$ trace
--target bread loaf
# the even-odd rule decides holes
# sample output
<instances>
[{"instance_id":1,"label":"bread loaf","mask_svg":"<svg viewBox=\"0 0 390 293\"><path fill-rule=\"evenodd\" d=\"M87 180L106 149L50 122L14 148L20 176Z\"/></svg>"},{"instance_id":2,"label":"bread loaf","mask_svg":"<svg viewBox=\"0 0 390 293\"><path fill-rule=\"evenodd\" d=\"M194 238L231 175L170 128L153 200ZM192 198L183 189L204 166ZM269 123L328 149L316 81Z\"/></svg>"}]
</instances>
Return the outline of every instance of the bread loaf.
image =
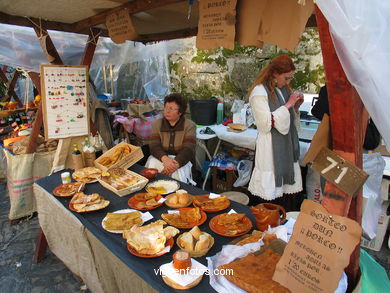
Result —
<instances>
[{"instance_id":1,"label":"bread loaf","mask_svg":"<svg viewBox=\"0 0 390 293\"><path fill-rule=\"evenodd\" d=\"M195 226L188 232L191 233L195 240L198 241L200 237L202 232L200 230L198 226Z\"/></svg>"},{"instance_id":2,"label":"bread loaf","mask_svg":"<svg viewBox=\"0 0 390 293\"><path fill-rule=\"evenodd\" d=\"M170 197L169 202L169 203L173 205L177 205L179 202L179 200L178 195L174 194Z\"/></svg>"},{"instance_id":3,"label":"bread loaf","mask_svg":"<svg viewBox=\"0 0 390 293\"><path fill-rule=\"evenodd\" d=\"M208 236L209 235L200 235L200 237L195 246L194 251L195 251L197 252L202 251L208 248L210 244L210 240Z\"/></svg>"},{"instance_id":4,"label":"bread loaf","mask_svg":"<svg viewBox=\"0 0 390 293\"><path fill-rule=\"evenodd\" d=\"M179 197L178 202L180 205L184 205L188 203L189 199L189 194L187 193L183 193L185 194L179 194Z\"/></svg>"},{"instance_id":5,"label":"bread loaf","mask_svg":"<svg viewBox=\"0 0 390 293\"><path fill-rule=\"evenodd\" d=\"M194 239L191 233L187 232L186 231L183 235L181 239L181 243L180 243L183 248L188 251L193 251L194 249Z\"/></svg>"}]
</instances>

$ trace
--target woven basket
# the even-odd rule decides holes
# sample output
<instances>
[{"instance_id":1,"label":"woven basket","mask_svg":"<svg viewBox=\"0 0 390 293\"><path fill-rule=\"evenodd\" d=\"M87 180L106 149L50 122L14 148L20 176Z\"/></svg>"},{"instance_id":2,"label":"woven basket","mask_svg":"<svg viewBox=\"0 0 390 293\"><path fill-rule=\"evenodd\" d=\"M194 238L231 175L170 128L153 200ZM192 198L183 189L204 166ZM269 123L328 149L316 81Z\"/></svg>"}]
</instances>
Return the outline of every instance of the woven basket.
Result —
<instances>
[{"instance_id":1,"label":"woven basket","mask_svg":"<svg viewBox=\"0 0 390 293\"><path fill-rule=\"evenodd\" d=\"M180 245L181 239L184 233L179 236L176 241L177 244L179 248L188 252L189 254L190 252L191 257L201 257L207 254L207 253L211 248L214 244L214 238L209 234L205 232L201 232L202 235L208 235L210 240L210 244L209 247L203 250L199 251L190 251L184 248Z\"/></svg>"}]
</instances>

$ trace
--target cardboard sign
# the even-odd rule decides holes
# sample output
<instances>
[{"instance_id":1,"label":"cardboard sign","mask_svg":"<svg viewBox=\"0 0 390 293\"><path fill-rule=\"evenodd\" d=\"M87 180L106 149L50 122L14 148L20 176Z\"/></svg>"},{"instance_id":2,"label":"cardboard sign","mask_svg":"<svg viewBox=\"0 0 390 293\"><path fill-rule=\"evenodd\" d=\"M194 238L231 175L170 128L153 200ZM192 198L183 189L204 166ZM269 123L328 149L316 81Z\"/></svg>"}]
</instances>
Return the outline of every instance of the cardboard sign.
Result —
<instances>
[{"instance_id":1,"label":"cardboard sign","mask_svg":"<svg viewBox=\"0 0 390 293\"><path fill-rule=\"evenodd\" d=\"M88 66L41 65L40 69L41 73L42 99L44 129L46 139L53 139L64 138L87 135L89 134L89 95Z\"/></svg>"},{"instance_id":2,"label":"cardboard sign","mask_svg":"<svg viewBox=\"0 0 390 293\"><path fill-rule=\"evenodd\" d=\"M106 24L110 37L112 41L118 44L125 42L127 40L135 40L138 35L133 26L129 13L127 9L124 9L118 12L115 12L107 16L106 20Z\"/></svg>"},{"instance_id":3,"label":"cardboard sign","mask_svg":"<svg viewBox=\"0 0 390 293\"><path fill-rule=\"evenodd\" d=\"M320 151L315 158L311 167L314 170L320 173L320 175L326 178L326 179L348 195L353 196L361 187L367 179L369 175L368 174L333 151L332 151L325 147L323 147Z\"/></svg>"},{"instance_id":4,"label":"cardboard sign","mask_svg":"<svg viewBox=\"0 0 390 293\"><path fill-rule=\"evenodd\" d=\"M227 48L233 50L234 48L236 13L236 4L237 0L201 0L199 6L199 14L198 33L196 41L196 47L200 49L213 49L221 47Z\"/></svg>"},{"instance_id":5,"label":"cardboard sign","mask_svg":"<svg viewBox=\"0 0 390 293\"><path fill-rule=\"evenodd\" d=\"M329 214L325 208L320 204L310 200L304 200L302 205L300 214L295 224L293 234L285 249L281 259L277 264L273 279L289 289L293 292L319 292L323 293L330 292L334 292L337 287L344 268L348 266L351 254L360 241L362 230L361 226L356 222L348 218L335 215Z\"/></svg>"}]
</instances>

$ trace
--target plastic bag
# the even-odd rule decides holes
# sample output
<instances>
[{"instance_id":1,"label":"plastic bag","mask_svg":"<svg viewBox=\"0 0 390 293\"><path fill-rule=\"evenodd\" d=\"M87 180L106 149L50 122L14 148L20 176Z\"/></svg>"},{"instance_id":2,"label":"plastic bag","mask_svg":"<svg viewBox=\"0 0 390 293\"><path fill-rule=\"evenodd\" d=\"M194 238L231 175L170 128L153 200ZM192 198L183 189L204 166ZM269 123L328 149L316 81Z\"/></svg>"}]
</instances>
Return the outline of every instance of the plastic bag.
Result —
<instances>
[{"instance_id":1,"label":"plastic bag","mask_svg":"<svg viewBox=\"0 0 390 293\"><path fill-rule=\"evenodd\" d=\"M382 199L380 195L381 184L385 165L385 162L380 153L374 153L370 154L363 154L363 170L370 175L367 180L363 186L363 197L367 199L363 212L362 222L362 226L365 236L367 236L371 239L375 238L376 234L378 219L381 212Z\"/></svg>"},{"instance_id":2,"label":"plastic bag","mask_svg":"<svg viewBox=\"0 0 390 293\"><path fill-rule=\"evenodd\" d=\"M251 174L253 165L253 161L247 160L240 160L237 166L238 176L238 177L232 186L237 187L246 185L249 181L251 177Z\"/></svg>"}]
</instances>

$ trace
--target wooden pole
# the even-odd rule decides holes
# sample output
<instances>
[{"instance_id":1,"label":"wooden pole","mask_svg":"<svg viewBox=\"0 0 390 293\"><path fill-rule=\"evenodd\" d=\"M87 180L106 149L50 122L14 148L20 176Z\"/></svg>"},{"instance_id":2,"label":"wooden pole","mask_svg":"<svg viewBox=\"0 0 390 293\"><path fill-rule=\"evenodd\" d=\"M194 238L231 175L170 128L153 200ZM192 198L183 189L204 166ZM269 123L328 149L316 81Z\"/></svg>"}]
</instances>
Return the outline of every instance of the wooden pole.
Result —
<instances>
[{"instance_id":1,"label":"wooden pole","mask_svg":"<svg viewBox=\"0 0 390 293\"><path fill-rule=\"evenodd\" d=\"M330 113L333 147L334 151L360 168L362 168L362 163L363 125L367 125L367 114L359 96L348 80L338 59L329 30L329 24L317 6L315 4L315 9L320 38L327 84ZM330 213L349 217L361 224L362 210L362 193L361 189L353 198L347 195L332 184L327 183L324 192L322 204ZM350 288L354 288L357 281L359 269L360 246L358 244L351 256L350 263L346 270L348 276Z\"/></svg>"}]
</instances>

